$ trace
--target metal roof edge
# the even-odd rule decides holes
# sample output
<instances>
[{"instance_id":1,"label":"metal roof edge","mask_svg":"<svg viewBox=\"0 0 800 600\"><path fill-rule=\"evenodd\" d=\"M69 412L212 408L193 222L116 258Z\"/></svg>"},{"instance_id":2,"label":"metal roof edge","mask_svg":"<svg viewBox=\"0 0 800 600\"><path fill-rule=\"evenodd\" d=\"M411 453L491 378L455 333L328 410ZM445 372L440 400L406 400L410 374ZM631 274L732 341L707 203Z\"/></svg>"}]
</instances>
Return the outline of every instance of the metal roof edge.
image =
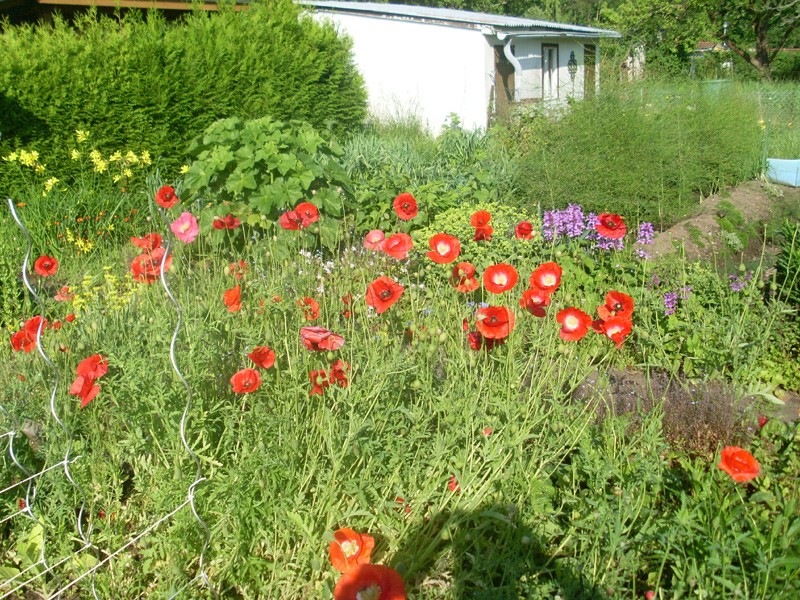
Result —
<instances>
[{"instance_id":1,"label":"metal roof edge","mask_svg":"<svg viewBox=\"0 0 800 600\"><path fill-rule=\"evenodd\" d=\"M294 0L298 4L309 7L321 12L330 12L363 16L380 17L477 29L491 28L494 32L505 33L516 37L525 32L534 33L538 30L551 31L556 35L571 35L575 37L598 37L621 38L621 34L616 31L583 26L490 14L443 8L363 2L319 0Z\"/></svg>"}]
</instances>

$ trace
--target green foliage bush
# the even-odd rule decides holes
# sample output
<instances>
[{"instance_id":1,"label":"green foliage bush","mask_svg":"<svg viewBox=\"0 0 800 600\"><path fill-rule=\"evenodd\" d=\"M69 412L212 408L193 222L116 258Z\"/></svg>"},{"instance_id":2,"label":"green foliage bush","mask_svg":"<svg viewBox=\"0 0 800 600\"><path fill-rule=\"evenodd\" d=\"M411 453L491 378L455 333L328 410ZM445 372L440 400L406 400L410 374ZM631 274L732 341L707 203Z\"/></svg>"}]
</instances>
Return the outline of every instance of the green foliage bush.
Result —
<instances>
[{"instance_id":1,"label":"green foliage bush","mask_svg":"<svg viewBox=\"0 0 800 600\"><path fill-rule=\"evenodd\" d=\"M523 120L517 144L519 150L518 183L527 201L548 208L577 203L594 212L615 212L661 225L672 222L683 216L699 194L708 195L723 186L753 177L760 168L761 133L758 123L759 115L754 97L731 87L717 91L699 86L648 86L612 87L595 98L576 103L558 119L535 113Z\"/></svg>"},{"instance_id":2,"label":"green foliage bush","mask_svg":"<svg viewBox=\"0 0 800 600\"><path fill-rule=\"evenodd\" d=\"M0 42L0 106L0 154L5 155L23 145L50 157L71 146L75 129L88 130L97 148L103 152L108 146L146 149L172 167L180 165L186 144L217 119L228 117L255 118L268 115L281 120L302 119L319 128L330 123L337 132L359 125L365 115L365 90L351 60L349 42L339 38L332 26L319 24L288 0L268 0L251 4L247 10L194 11L178 22L167 22L161 13L129 11L117 18L101 16L91 10L75 19L74 27L57 15L51 24L4 26ZM60 173L69 172L71 165L68 160L55 166Z\"/></svg>"},{"instance_id":3,"label":"green foliage bush","mask_svg":"<svg viewBox=\"0 0 800 600\"><path fill-rule=\"evenodd\" d=\"M507 201L513 197L514 191L512 164L503 147L495 140L481 132L463 130L455 120L435 139L414 124L395 124L382 127L374 126L344 142L343 164L352 178L358 210L357 229L362 232L377 228L387 230L392 226L391 202L397 194L406 191L411 192L420 204L420 216L414 221L421 223L450 208L466 203Z\"/></svg>"},{"instance_id":4,"label":"green foliage bush","mask_svg":"<svg viewBox=\"0 0 800 600\"><path fill-rule=\"evenodd\" d=\"M262 215L274 220L280 212L291 209L303 200L312 202L328 217L341 217L344 212L352 208L352 197L348 175L338 161L342 151L338 144L328 142L308 123L293 121L285 123L266 117L246 121L233 117L215 122L190 144L188 151L193 160L183 180L183 191L189 194L186 200L199 196L213 204L239 202L243 207L232 207L238 216L243 217L248 213L257 216L255 222L260 222ZM331 226L325 245L332 246L336 236L336 221L322 220Z\"/></svg>"}]
</instances>

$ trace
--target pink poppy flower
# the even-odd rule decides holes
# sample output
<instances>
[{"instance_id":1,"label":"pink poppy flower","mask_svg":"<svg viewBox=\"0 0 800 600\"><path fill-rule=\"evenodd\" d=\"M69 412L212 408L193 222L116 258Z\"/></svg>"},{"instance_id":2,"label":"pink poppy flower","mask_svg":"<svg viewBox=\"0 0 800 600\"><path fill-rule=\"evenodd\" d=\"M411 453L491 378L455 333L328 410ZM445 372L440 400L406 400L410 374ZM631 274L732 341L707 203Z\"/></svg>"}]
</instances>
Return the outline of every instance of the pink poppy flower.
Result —
<instances>
[{"instance_id":1,"label":"pink poppy flower","mask_svg":"<svg viewBox=\"0 0 800 600\"><path fill-rule=\"evenodd\" d=\"M199 233L199 228L198 223L193 214L187 211L182 213L170 226L171 230L179 241L186 243L190 243L195 240Z\"/></svg>"}]
</instances>

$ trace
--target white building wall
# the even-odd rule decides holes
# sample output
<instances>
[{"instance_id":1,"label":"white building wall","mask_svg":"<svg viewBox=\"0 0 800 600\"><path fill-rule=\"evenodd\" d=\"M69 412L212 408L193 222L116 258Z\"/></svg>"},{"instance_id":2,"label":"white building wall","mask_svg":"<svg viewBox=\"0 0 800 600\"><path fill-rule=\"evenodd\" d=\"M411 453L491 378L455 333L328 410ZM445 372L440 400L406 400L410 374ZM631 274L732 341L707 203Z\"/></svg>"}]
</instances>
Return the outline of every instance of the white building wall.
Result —
<instances>
[{"instance_id":1,"label":"white building wall","mask_svg":"<svg viewBox=\"0 0 800 600\"><path fill-rule=\"evenodd\" d=\"M457 114L463 127L471 129L486 127L489 101L489 90L493 77L492 50L481 31L390 19L322 12L318 11L316 18L329 19L353 40L354 62L365 79L370 113L381 119L401 118L411 116L418 117L433 133L438 133L450 114Z\"/></svg>"}]
</instances>

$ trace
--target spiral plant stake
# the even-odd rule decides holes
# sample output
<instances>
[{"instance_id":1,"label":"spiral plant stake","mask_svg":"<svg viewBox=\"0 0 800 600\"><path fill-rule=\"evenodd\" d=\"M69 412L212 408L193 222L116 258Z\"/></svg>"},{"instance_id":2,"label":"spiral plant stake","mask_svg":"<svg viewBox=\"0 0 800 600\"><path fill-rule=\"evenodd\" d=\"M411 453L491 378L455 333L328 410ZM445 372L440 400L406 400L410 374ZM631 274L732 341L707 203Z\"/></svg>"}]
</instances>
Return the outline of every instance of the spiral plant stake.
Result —
<instances>
[{"instance_id":1,"label":"spiral plant stake","mask_svg":"<svg viewBox=\"0 0 800 600\"><path fill-rule=\"evenodd\" d=\"M176 311L177 319L169 349L170 361L174 371L186 390L187 399L180 422L180 437L183 445L194 462L196 469L194 481L190 484L187 494L187 500L193 515L204 533L204 543L198 559L198 573L195 579L199 578L202 584L211 589L216 598L216 592L212 586L205 570L205 553L210 543L211 534L209 528L197 512L194 501L196 487L206 479L202 474L201 463L188 442L186 435L186 429L192 402L192 395L191 388L178 366L175 354L175 348L183 321L182 317L183 313L181 305L174 296L167 282L165 273L166 259L160 263L160 282ZM168 237L165 248L165 256L169 256L173 238ZM169 598L174 598L192 582L189 582ZM160 211L162 220L167 224L163 211Z\"/></svg>"},{"instance_id":2,"label":"spiral plant stake","mask_svg":"<svg viewBox=\"0 0 800 600\"><path fill-rule=\"evenodd\" d=\"M33 515L33 506L36 494L36 482L41 475L55 467L63 465L65 476L78 493L81 500L76 519L76 527L83 545L77 552L67 556L54 564L48 565L45 553L44 529L39 563L32 565L17 575L12 581L40 565L45 567L30 578L13 588L0 598L4 598L68 561L76 554L91 548L91 527L84 529L83 521L86 504L86 493L74 479L69 466L81 456L72 457L71 452L74 439L73 434L60 417L56 409L56 399L60 376L59 369L46 353L41 342L41 334L43 328L46 308L43 300L30 283L28 269L32 246L32 239L30 233L18 216L12 199L6 199L13 218L25 237L26 248L21 271L24 286L34 299L40 310L40 319L36 334L35 345L51 373L52 388L51 386L49 408L51 417L63 431L67 439L67 444L62 461L38 473L29 476L16 485L28 483L26 494L24 512L37 523L43 523ZM18 461L13 451L13 435L9 442L9 453L13 461L23 472L27 472ZM94 599L98 598L92 577L91 589Z\"/></svg>"}]
</instances>

